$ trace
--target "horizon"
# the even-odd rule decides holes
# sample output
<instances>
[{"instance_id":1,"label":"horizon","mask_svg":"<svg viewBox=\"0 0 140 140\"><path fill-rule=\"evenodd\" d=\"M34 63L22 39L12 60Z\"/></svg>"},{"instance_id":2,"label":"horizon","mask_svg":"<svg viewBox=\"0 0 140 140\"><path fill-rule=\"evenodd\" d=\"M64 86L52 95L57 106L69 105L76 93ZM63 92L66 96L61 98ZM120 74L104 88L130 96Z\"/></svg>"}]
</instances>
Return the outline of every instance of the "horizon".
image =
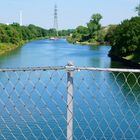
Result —
<instances>
[{"instance_id":1,"label":"horizon","mask_svg":"<svg viewBox=\"0 0 140 140\"><path fill-rule=\"evenodd\" d=\"M102 26L107 26L111 24L118 24L122 22L123 20L128 19L137 15L137 12L135 12L135 7L139 4L139 0L128 0L122 1L120 0L112 2L113 1L109 0L105 2L100 2L96 0L94 1L84 2L79 0L75 2L74 0L70 1L71 2L66 2L63 0L57 0L48 1L42 0L40 1L34 0L27 1L27 0L20 2L17 0L6 0L2 2L1 2L2 7L0 9L0 13L1 20L0 18L0 23L9 24L7 23L11 24L15 22L20 24L20 13L22 10L23 18L23 25L28 26L26 25L33 24L39 26L46 29L50 29L53 28L54 18L54 5L56 4L58 8L58 24L59 30L68 29L74 29L78 26L83 25L81 26L86 26L86 23L89 22L90 18L91 18L92 14L100 13L103 17L101 21ZM31 5L34 3L34 6Z\"/></svg>"}]
</instances>

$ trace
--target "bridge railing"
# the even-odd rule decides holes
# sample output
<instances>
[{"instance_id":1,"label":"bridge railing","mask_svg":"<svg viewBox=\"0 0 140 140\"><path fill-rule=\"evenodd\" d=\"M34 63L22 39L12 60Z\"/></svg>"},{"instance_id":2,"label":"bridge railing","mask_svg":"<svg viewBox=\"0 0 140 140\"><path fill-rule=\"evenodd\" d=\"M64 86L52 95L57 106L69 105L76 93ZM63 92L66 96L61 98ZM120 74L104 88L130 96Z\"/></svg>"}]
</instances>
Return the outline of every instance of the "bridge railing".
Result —
<instances>
[{"instance_id":1,"label":"bridge railing","mask_svg":"<svg viewBox=\"0 0 140 140\"><path fill-rule=\"evenodd\" d=\"M69 140L76 139L76 140L83 139L87 140L90 139L140 139L140 70L126 69L113 69L99 68L75 67L70 62L67 66L61 67L30 68L0 69L0 139L61 139L61 140L65 139Z\"/></svg>"}]
</instances>

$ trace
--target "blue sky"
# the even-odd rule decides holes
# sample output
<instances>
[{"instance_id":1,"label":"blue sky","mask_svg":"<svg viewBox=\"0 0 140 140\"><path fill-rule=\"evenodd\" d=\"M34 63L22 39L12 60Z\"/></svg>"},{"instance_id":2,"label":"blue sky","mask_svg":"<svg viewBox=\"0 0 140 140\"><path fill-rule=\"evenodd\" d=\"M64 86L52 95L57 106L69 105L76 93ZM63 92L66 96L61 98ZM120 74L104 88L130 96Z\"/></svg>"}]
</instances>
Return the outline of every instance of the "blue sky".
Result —
<instances>
[{"instance_id":1,"label":"blue sky","mask_svg":"<svg viewBox=\"0 0 140 140\"><path fill-rule=\"evenodd\" d=\"M23 12L23 23L24 25L33 24L38 25L45 28L52 28L53 26L53 19L54 7L55 3L57 4L58 8L58 21L59 29L63 29L74 28L80 25L86 25L86 24L90 19L91 15L95 13L99 13L102 14L103 18L101 22L102 24L103 25L116 24L120 23L123 19L131 18L132 16L136 16L137 14L134 9L140 2L140 0L0 0L0 23L6 23L19 22L19 11L22 10Z\"/></svg>"}]
</instances>

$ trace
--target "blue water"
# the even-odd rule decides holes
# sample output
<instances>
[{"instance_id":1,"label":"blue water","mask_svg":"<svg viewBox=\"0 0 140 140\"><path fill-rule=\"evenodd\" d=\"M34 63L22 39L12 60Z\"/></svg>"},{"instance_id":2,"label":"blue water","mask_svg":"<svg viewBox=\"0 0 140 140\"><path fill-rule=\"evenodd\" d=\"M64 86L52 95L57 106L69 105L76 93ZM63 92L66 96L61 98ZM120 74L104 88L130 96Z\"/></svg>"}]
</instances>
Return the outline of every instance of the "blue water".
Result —
<instances>
[{"instance_id":1,"label":"blue water","mask_svg":"<svg viewBox=\"0 0 140 140\"><path fill-rule=\"evenodd\" d=\"M66 123L67 79L67 73L64 71L36 71L22 72L0 72L0 78L0 139L21 139L59 139L61 140L66 139L66 129L67 121ZM132 139L140 139L140 131L139 127L140 121L140 84L139 86L140 78L140 74L121 73L117 72L113 73L109 72L89 71L80 71L74 73L74 139L80 140L89 139ZM14 51L0 57L0 67L3 68L10 67L8 68L21 67L34 67L57 66L65 66L69 60L71 61L77 66L101 67L105 68L116 67L124 67L121 63L115 62L108 57L108 53L110 49L110 46L96 46L76 45L70 44L63 39L58 41L46 40L41 40L28 43L24 46Z\"/></svg>"},{"instance_id":2,"label":"blue water","mask_svg":"<svg viewBox=\"0 0 140 140\"><path fill-rule=\"evenodd\" d=\"M6 55L0 56L0 67L25 67L54 66L62 66L66 65L68 61L73 61L73 63L77 66L87 66L106 67L110 67L111 63L110 59L107 55L111 47L107 46L90 46L82 45L84 46L70 44L63 39L63 40L54 41L48 40L44 40L34 41L27 44L21 48L9 53Z\"/></svg>"}]
</instances>

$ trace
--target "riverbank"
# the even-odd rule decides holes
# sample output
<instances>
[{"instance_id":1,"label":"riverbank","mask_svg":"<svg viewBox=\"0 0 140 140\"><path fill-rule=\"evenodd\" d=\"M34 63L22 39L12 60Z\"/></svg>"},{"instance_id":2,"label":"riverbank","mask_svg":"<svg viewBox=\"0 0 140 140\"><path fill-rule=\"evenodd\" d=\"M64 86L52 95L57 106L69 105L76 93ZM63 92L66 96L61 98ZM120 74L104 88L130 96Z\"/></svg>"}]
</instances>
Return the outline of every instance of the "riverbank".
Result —
<instances>
[{"instance_id":1,"label":"riverbank","mask_svg":"<svg viewBox=\"0 0 140 140\"><path fill-rule=\"evenodd\" d=\"M50 37L39 37L34 39L23 41L21 41L21 42L17 44L7 43L0 43L0 55L2 55L6 54L6 53L14 50L21 47L27 43L37 40L47 39Z\"/></svg>"},{"instance_id":2,"label":"riverbank","mask_svg":"<svg viewBox=\"0 0 140 140\"><path fill-rule=\"evenodd\" d=\"M6 53L14 50L22 46L22 44L23 46L25 42L20 44L4 43L0 43L0 55L2 55Z\"/></svg>"},{"instance_id":3,"label":"riverbank","mask_svg":"<svg viewBox=\"0 0 140 140\"><path fill-rule=\"evenodd\" d=\"M21 26L17 23L9 24L11 25L1 24L0 22L0 55L4 54L13 50L22 46L26 43L34 40L43 39L47 37L45 36L52 36L52 32L51 31L53 30L47 30L41 27L33 25L34 24L31 24L27 26Z\"/></svg>"},{"instance_id":4,"label":"riverbank","mask_svg":"<svg viewBox=\"0 0 140 140\"><path fill-rule=\"evenodd\" d=\"M109 58L110 56L112 60L120 62L129 67L136 68L140 69L140 64L139 63L134 61L130 59L127 58L129 57L120 57L115 55L109 54Z\"/></svg>"},{"instance_id":5,"label":"riverbank","mask_svg":"<svg viewBox=\"0 0 140 140\"><path fill-rule=\"evenodd\" d=\"M87 42L89 41L82 42L78 42L78 41L74 44L87 45L96 46L102 45L104 44L100 44L99 42Z\"/></svg>"},{"instance_id":6,"label":"riverbank","mask_svg":"<svg viewBox=\"0 0 140 140\"><path fill-rule=\"evenodd\" d=\"M85 45L97 46L104 45L108 45L105 43L101 43L96 41L92 42L86 41L82 42L78 41L73 41L69 38L65 39L70 43L72 44L76 44Z\"/></svg>"},{"instance_id":7,"label":"riverbank","mask_svg":"<svg viewBox=\"0 0 140 140\"><path fill-rule=\"evenodd\" d=\"M55 41L50 40L48 39L49 40L44 40L34 41L27 43L21 48L15 50L0 56L0 64L1 68L10 67L34 67L57 66L66 65L66 64L69 60L73 61L75 65L80 66L103 67L108 67L112 64L110 64L110 59L108 56L108 52L110 49L110 47L102 46L95 47L91 47L79 45L76 46L72 44L70 44L64 39L59 39ZM101 56L102 53L102 58Z\"/></svg>"}]
</instances>

